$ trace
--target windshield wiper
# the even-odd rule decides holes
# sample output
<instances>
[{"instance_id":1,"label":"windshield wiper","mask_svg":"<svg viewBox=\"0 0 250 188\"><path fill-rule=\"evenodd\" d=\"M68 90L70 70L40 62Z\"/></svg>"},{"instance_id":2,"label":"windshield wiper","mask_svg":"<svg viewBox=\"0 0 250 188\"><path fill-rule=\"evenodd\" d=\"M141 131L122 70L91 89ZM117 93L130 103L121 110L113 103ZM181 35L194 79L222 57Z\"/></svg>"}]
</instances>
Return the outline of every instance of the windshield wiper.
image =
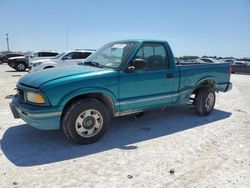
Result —
<instances>
[{"instance_id":1,"label":"windshield wiper","mask_svg":"<svg viewBox=\"0 0 250 188\"><path fill-rule=\"evenodd\" d=\"M91 66L100 67L100 64L97 62L89 61L85 61L87 62L83 62L83 65L87 65Z\"/></svg>"}]
</instances>

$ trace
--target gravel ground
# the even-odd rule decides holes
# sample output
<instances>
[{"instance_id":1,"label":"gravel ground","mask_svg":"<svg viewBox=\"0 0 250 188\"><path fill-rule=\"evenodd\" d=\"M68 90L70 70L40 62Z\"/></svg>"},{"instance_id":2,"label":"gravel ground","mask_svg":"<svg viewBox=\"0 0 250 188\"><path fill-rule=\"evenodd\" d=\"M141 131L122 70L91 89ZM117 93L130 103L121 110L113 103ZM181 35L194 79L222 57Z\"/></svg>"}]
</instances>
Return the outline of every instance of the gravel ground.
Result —
<instances>
[{"instance_id":1,"label":"gravel ground","mask_svg":"<svg viewBox=\"0 0 250 188\"><path fill-rule=\"evenodd\" d=\"M224 187L250 187L250 75L232 75L233 89L228 93L218 93L215 109L211 115L206 117L200 117L195 114L193 106L187 105L167 108L166 110L149 112L136 121L129 117L125 117L114 119L110 129L106 135L96 143L84 146L71 145L60 131L44 131L36 130L19 119L15 120L12 115L8 105L13 94L16 82L21 75L26 74L13 71L7 65L3 64L0 69L0 187L105 187Z\"/></svg>"}]
</instances>

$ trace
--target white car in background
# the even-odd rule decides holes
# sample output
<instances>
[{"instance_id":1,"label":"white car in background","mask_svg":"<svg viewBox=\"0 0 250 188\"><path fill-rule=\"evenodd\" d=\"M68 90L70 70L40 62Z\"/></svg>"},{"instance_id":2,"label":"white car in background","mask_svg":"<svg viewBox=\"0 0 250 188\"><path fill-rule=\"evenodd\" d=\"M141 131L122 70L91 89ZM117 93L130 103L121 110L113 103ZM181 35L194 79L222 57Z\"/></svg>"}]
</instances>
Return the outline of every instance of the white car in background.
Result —
<instances>
[{"instance_id":1,"label":"white car in background","mask_svg":"<svg viewBox=\"0 0 250 188\"><path fill-rule=\"evenodd\" d=\"M205 58L200 58L196 60L197 62L202 63L219 63L217 62L219 61L214 58L207 58L203 57Z\"/></svg>"},{"instance_id":2,"label":"white car in background","mask_svg":"<svg viewBox=\"0 0 250 188\"><path fill-rule=\"evenodd\" d=\"M235 61L237 59L230 58L232 59L220 59L219 62L226 63L230 63L232 65Z\"/></svg>"},{"instance_id":3,"label":"white car in background","mask_svg":"<svg viewBox=\"0 0 250 188\"><path fill-rule=\"evenodd\" d=\"M29 62L32 62L38 60L52 58L58 55L60 53L56 51L40 51L38 52L28 53L26 57L28 58Z\"/></svg>"},{"instance_id":4,"label":"white car in background","mask_svg":"<svg viewBox=\"0 0 250 188\"><path fill-rule=\"evenodd\" d=\"M12 57L8 59L8 64L9 66L17 71L24 71L28 68L30 67L30 63L33 63L31 62L43 59L47 59L52 58L58 55L59 53L55 51L40 51L36 52L29 52L24 55L25 56Z\"/></svg>"},{"instance_id":5,"label":"white car in background","mask_svg":"<svg viewBox=\"0 0 250 188\"><path fill-rule=\"evenodd\" d=\"M30 62L30 67L31 71L29 72L34 72L45 69L59 67L59 66L63 66L76 65L83 62L83 60L87 58L90 55L96 51L94 50L71 50L73 51L69 51L66 53L62 53L58 55L53 58L40 60L34 61L31 64Z\"/></svg>"}]
</instances>

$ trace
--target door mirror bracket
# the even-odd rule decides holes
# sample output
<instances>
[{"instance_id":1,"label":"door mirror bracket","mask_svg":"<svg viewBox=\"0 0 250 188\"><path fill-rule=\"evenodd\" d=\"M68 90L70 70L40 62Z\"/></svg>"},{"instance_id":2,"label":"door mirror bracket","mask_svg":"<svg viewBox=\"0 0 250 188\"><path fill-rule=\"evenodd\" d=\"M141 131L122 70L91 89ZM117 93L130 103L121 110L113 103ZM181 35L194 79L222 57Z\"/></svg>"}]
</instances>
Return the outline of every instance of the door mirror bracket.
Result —
<instances>
[{"instance_id":1,"label":"door mirror bracket","mask_svg":"<svg viewBox=\"0 0 250 188\"><path fill-rule=\"evenodd\" d=\"M129 67L128 65L127 71L129 72L133 72L137 70L141 70L145 68L146 67L146 63L145 60L141 59L134 59L131 63Z\"/></svg>"}]
</instances>

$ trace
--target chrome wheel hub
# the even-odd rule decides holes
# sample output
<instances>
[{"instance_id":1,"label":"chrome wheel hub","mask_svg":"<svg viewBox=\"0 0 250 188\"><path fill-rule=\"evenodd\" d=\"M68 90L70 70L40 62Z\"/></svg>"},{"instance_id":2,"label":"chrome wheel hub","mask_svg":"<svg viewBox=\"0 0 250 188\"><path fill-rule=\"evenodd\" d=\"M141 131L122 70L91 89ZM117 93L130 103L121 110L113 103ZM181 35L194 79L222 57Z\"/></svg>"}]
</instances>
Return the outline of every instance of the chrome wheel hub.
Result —
<instances>
[{"instance_id":1,"label":"chrome wheel hub","mask_svg":"<svg viewBox=\"0 0 250 188\"><path fill-rule=\"evenodd\" d=\"M81 113L77 118L75 123L75 127L78 134L83 137L91 137L95 135L99 132L103 125L103 118L101 114L101 113L96 110L92 109L88 109Z\"/></svg>"},{"instance_id":2,"label":"chrome wheel hub","mask_svg":"<svg viewBox=\"0 0 250 188\"><path fill-rule=\"evenodd\" d=\"M205 107L207 111L210 111L213 107L215 99L214 94L213 93L209 93L209 94L206 100Z\"/></svg>"},{"instance_id":3,"label":"chrome wheel hub","mask_svg":"<svg viewBox=\"0 0 250 188\"><path fill-rule=\"evenodd\" d=\"M25 68L26 67L22 64L18 64L18 69L20 70L24 70Z\"/></svg>"},{"instance_id":4,"label":"chrome wheel hub","mask_svg":"<svg viewBox=\"0 0 250 188\"><path fill-rule=\"evenodd\" d=\"M83 120L82 125L87 129L91 129L95 124L95 119L93 117L89 116L90 117L87 117Z\"/></svg>"}]
</instances>

